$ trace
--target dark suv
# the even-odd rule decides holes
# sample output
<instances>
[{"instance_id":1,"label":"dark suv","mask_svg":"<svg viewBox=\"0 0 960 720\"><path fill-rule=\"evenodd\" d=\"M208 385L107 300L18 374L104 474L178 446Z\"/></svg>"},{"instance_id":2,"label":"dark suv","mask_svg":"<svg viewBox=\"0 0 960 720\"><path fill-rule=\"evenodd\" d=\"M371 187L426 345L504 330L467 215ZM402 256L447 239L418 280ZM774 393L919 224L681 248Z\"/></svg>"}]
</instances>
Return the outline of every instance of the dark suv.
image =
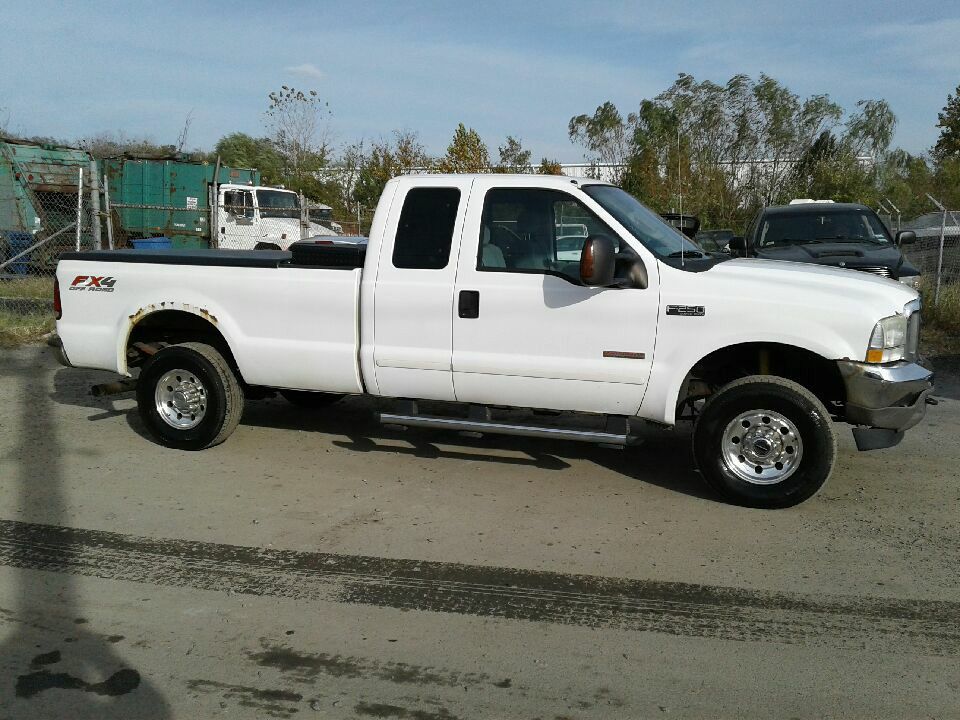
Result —
<instances>
[{"instance_id":1,"label":"dark suv","mask_svg":"<svg viewBox=\"0 0 960 720\"><path fill-rule=\"evenodd\" d=\"M793 201L790 205L767 207L760 211L747 228L745 236L731 239L730 246L733 255L828 265L863 271L890 278L914 287L919 286L920 272L901 254L900 245L916 241L913 231L899 231L894 239L874 211L864 205L821 201Z\"/></svg>"}]
</instances>

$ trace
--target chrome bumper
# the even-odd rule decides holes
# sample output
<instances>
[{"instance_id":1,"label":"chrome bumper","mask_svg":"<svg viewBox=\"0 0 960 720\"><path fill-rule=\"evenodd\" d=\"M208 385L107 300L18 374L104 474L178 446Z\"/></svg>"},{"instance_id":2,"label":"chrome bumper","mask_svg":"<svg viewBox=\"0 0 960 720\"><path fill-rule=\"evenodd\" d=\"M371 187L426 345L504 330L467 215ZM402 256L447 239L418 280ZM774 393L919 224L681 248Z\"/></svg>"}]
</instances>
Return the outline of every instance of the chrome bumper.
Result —
<instances>
[{"instance_id":1,"label":"chrome bumper","mask_svg":"<svg viewBox=\"0 0 960 720\"><path fill-rule=\"evenodd\" d=\"M845 420L850 424L866 427L854 429L854 434L859 450L895 446L902 438L903 432L918 424L925 414L927 397L933 389L933 372L918 364L904 361L882 365L877 365L843 360L837 362L846 387L846 409Z\"/></svg>"}]
</instances>

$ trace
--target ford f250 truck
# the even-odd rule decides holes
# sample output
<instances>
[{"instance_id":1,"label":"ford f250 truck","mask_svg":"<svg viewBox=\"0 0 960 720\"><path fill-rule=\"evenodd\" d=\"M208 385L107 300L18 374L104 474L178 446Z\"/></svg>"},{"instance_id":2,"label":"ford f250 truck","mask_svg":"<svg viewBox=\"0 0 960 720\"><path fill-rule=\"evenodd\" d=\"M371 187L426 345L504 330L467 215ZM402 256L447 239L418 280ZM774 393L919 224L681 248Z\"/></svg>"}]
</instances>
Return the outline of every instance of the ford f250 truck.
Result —
<instances>
[{"instance_id":1,"label":"ford f250 truck","mask_svg":"<svg viewBox=\"0 0 960 720\"><path fill-rule=\"evenodd\" d=\"M814 494L829 477L837 455L834 420L851 424L860 450L893 446L923 415L933 375L917 363L920 302L916 291L894 281L848 270L785 262L710 256L619 187L591 180L538 176L406 176L389 181L378 204L367 245L296 243L290 251L89 252L66 255L58 266L55 304L65 363L118 372L134 384L141 418L160 444L195 451L224 441L239 423L245 398L276 390L297 402L321 404L348 393L382 397L380 420L388 424L473 432L513 434L625 445L634 439L632 419L673 426L682 413L696 414L692 450L706 482L733 502L762 507L793 506ZM583 413L582 429L506 421L504 407ZM582 225L587 229L579 254L558 249L557 238ZM447 410L423 413L420 401L428 400Z\"/></svg>"}]
</instances>

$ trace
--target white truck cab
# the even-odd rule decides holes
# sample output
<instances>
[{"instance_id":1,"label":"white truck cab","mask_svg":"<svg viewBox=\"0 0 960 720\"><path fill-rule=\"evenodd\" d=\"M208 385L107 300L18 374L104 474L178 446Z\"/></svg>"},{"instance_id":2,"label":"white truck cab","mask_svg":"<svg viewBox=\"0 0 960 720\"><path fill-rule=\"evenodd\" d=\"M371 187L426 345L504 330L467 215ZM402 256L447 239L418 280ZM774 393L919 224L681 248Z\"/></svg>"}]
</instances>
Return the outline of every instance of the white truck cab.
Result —
<instances>
[{"instance_id":1,"label":"white truck cab","mask_svg":"<svg viewBox=\"0 0 960 720\"><path fill-rule=\"evenodd\" d=\"M303 222L299 197L297 193L281 188L233 184L221 184L219 188L217 211L217 247L225 249L254 249L258 247L271 246L275 249L285 250L294 242L313 236L334 236L338 234L333 229L312 221Z\"/></svg>"},{"instance_id":2,"label":"white truck cab","mask_svg":"<svg viewBox=\"0 0 960 720\"><path fill-rule=\"evenodd\" d=\"M917 291L888 279L839 268L709 255L624 191L603 181L534 175L441 175L396 177L386 185L374 217L368 244L324 240L294 243L288 251L87 252L64 255L57 269L58 327L66 364L117 371L135 383L141 416L154 437L165 446L197 450L222 442L238 424L245 398L276 391L295 402L326 404L346 394L370 394L395 404L379 415L385 423L449 430L511 434L625 445L636 440L638 420L671 426L684 416L694 418L694 456L706 481L729 500L756 507L785 507L808 499L827 481L836 459L835 422L852 424L859 449L893 447L923 417L933 375L918 363L920 304ZM580 430L509 421L499 416L503 407L568 411L584 421ZM451 412L435 416L420 412L420 400L438 401Z\"/></svg>"}]
</instances>

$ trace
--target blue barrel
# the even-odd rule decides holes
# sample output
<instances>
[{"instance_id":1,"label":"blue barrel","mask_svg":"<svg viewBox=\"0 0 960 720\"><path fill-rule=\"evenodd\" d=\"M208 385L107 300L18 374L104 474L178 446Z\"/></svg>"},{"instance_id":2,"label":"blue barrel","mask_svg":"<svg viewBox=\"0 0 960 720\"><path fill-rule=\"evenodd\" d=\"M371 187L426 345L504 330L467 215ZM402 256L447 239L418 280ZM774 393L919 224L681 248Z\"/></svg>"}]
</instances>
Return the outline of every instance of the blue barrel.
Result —
<instances>
[{"instance_id":1,"label":"blue barrel","mask_svg":"<svg viewBox=\"0 0 960 720\"><path fill-rule=\"evenodd\" d=\"M9 252L7 259L12 258L29 248L35 242L34 237L31 233L16 231L10 231L6 233ZM28 273L29 265L31 254L29 253L10 264L6 266L5 270L12 274L24 275Z\"/></svg>"},{"instance_id":2,"label":"blue barrel","mask_svg":"<svg viewBox=\"0 0 960 720\"><path fill-rule=\"evenodd\" d=\"M135 250L168 250L172 249L172 239L163 236L143 239L132 239L131 242Z\"/></svg>"}]
</instances>

